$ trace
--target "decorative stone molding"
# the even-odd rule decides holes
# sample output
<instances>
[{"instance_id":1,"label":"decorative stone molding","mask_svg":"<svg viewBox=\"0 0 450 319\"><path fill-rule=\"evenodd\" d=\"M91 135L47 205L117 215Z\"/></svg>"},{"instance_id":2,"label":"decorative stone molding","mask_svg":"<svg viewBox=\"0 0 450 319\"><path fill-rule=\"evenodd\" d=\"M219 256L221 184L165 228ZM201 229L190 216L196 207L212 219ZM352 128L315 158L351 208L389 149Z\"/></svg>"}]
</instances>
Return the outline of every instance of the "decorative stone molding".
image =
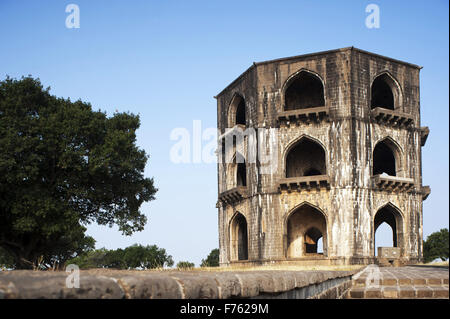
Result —
<instances>
[{"instance_id":1,"label":"decorative stone molding","mask_svg":"<svg viewBox=\"0 0 450 319\"><path fill-rule=\"evenodd\" d=\"M248 196L247 187L243 186L238 186L226 191L219 194L219 201L220 201L225 204L233 204L240 201Z\"/></svg>"},{"instance_id":2,"label":"decorative stone molding","mask_svg":"<svg viewBox=\"0 0 450 319\"><path fill-rule=\"evenodd\" d=\"M371 116L377 123L382 124L388 125L396 127L409 127L414 122L413 117L405 113L399 111L395 111L379 107L377 107L371 110Z\"/></svg>"},{"instance_id":3,"label":"decorative stone molding","mask_svg":"<svg viewBox=\"0 0 450 319\"><path fill-rule=\"evenodd\" d=\"M315 176L294 177L286 178L279 180L279 187L281 191L286 191L290 192L296 190L296 191L316 189L324 188L329 189L330 185L330 179L328 175L313 175Z\"/></svg>"},{"instance_id":4,"label":"decorative stone molding","mask_svg":"<svg viewBox=\"0 0 450 319\"><path fill-rule=\"evenodd\" d=\"M372 177L372 179L374 188L382 189L382 190L395 192L398 191L411 191L414 187L414 180L409 178L403 178L394 176L384 175L376 175Z\"/></svg>"},{"instance_id":5,"label":"decorative stone molding","mask_svg":"<svg viewBox=\"0 0 450 319\"><path fill-rule=\"evenodd\" d=\"M329 112L328 107L322 106L318 106L320 107L315 107L303 109L299 109L287 111L279 112L278 115L278 121L284 124L289 125L293 123L304 122L304 123L317 122L317 123L323 120L328 120Z\"/></svg>"}]
</instances>

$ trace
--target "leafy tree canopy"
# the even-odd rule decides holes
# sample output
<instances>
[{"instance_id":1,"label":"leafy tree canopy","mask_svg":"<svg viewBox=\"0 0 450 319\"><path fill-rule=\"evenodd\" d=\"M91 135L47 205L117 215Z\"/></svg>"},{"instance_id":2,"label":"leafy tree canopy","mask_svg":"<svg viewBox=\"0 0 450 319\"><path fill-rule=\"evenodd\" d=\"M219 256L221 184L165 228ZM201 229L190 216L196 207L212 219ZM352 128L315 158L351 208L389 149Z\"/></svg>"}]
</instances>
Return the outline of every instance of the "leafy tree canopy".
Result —
<instances>
[{"instance_id":1,"label":"leafy tree canopy","mask_svg":"<svg viewBox=\"0 0 450 319\"><path fill-rule=\"evenodd\" d=\"M423 247L424 251L424 262L430 262L439 257L443 262L449 258L449 229L445 228L438 231L440 232L435 232L429 235L424 243Z\"/></svg>"},{"instance_id":2,"label":"leafy tree canopy","mask_svg":"<svg viewBox=\"0 0 450 319\"><path fill-rule=\"evenodd\" d=\"M135 244L124 249L108 250L104 248L91 251L85 254L70 260L66 263L71 264L77 264L81 269L98 268L131 269L148 269L169 267L173 266L174 262L172 256L168 255L165 249L159 248L155 245L150 245L144 246Z\"/></svg>"},{"instance_id":3,"label":"leafy tree canopy","mask_svg":"<svg viewBox=\"0 0 450 319\"><path fill-rule=\"evenodd\" d=\"M7 268L15 268L14 260L10 254L6 251L0 247L0 269Z\"/></svg>"},{"instance_id":4,"label":"leafy tree canopy","mask_svg":"<svg viewBox=\"0 0 450 319\"><path fill-rule=\"evenodd\" d=\"M82 248L93 247L93 239L85 238L83 226L94 222L103 225L117 225L124 235L129 235L144 228L146 217L138 210L143 202L153 200L156 192L152 179L144 177L143 173L148 156L136 146L136 131L140 125L139 116L127 113L116 113L111 117L100 111L93 111L91 105L79 100L75 102L50 95L49 88L44 89L39 80L27 77L17 80L8 77L0 83L0 245L15 261L17 268L29 268L43 260L44 264L72 257Z\"/></svg>"},{"instance_id":5,"label":"leafy tree canopy","mask_svg":"<svg viewBox=\"0 0 450 319\"><path fill-rule=\"evenodd\" d=\"M185 270L186 269L191 269L195 267L195 264L191 262L187 261L182 261L178 262L176 266L177 266L177 268Z\"/></svg>"},{"instance_id":6,"label":"leafy tree canopy","mask_svg":"<svg viewBox=\"0 0 450 319\"><path fill-rule=\"evenodd\" d=\"M202 259L201 265L199 266L204 267L218 267L219 265L219 249L215 248L217 249L213 249L207 257L206 259Z\"/></svg>"}]
</instances>

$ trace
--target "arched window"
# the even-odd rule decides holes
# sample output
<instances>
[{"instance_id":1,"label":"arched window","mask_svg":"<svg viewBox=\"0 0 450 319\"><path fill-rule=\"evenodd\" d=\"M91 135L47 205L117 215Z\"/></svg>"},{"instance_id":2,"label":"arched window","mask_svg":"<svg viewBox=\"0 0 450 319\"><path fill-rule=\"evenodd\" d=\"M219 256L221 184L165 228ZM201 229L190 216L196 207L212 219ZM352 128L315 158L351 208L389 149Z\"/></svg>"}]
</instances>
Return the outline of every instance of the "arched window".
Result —
<instances>
[{"instance_id":1,"label":"arched window","mask_svg":"<svg viewBox=\"0 0 450 319\"><path fill-rule=\"evenodd\" d=\"M245 217L240 213L236 213L231 223L230 236L231 234L231 255L232 253L231 260L248 260L248 242L247 223Z\"/></svg>"},{"instance_id":2,"label":"arched window","mask_svg":"<svg viewBox=\"0 0 450 319\"><path fill-rule=\"evenodd\" d=\"M399 87L395 80L389 75L387 73L383 73L375 78L372 84L371 89L371 109L378 107L393 110L400 104L400 100L401 96Z\"/></svg>"},{"instance_id":3,"label":"arched window","mask_svg":"<svg viewBox=\"0 0 450 319\"><path fill-rule=\"evenodd\" d=\"M397 172L400 172L400 165L399 160L400 152L398 148L394 142L390 138L386 138L376 144L373 153L373 175L386 174L392 176L398 176Z\"/></svg>"},{"instance_id":4,"label":"arched window","mask_svg":"<svg viewBox=\"0 0 450 319\"><path fill-rule=\"evenodd\" d=\"M397 209L390 204L389 204L379 209L375 215L374 220L374 255L376 254L377 246L377 231L380 226L385 223L391 228L392 232L392 247L401 247L402 239L403 235L402 228L403 220L401 215Z\"/></svg>"},{"instance_id":5,"label":"arched window","mask_svg":"<svg viewBox=\"0 0 450 319\"><path fill-rule=\"evenodd\" d=\"M289 151L286 157L286 177L297 177L319 175L326 175L325 152L321 145L311 139L304 137L297 142Z\"/></svg>"},{"instance_id":6,"label":"arched window","mask_svg":"<svg viewBox=\"0 0 450 319\"><path fill-rule=\"evenodd\" d=\"M304 204L289 215L287 222L287 258L295 258L304 256L308 254L319 254L318 248L319 242L322 238L321 244L323 253L326 256L327 244L326 219L322 212L310 205Z\"/></svg>"},{"instance_id":7,"label":"arched window","mask_svg":"<svg viewBox=\"0 0 450 319\"><path fill-rule=\"evenodd\" d=\"M236 118L235 123L238 124L246 125L246 121L245 106L245 102L243 98L241 98L239 103L237 107L236 114Z\"/></svg>"},{"instance_id":8,"label":"arched window","mask_svg":"<svg viewBox=\"0 0 450 319\"><path fill-rule=\"evenodd\" d=\"M246 167L246 162L244 157L240 152L236 152L236 153L233 160L233 164L235 165L236 173L236 186L247 186L246 179L247 181L246 174L247 176Z\"/></svg>"},{"instance_id":9,"label":"arched window","mask_svg":"<svg viewBox=\"0 0 450 319\"><path fill-rule=\"evenodd\" d=\"M247 185L246 180L246 166L245 162L243 163L238 163L237 166L237 186L245 186Z\"/></svg>"},{"instance_id":10,"label":"arched window","mask_svg":"<svg viewBox=\"0 0 450 319\"><path fill-rule=\"evenodd\" d=\"M316 76L309 72L302 71L291 80L285 92L285 111L293 110L298 109L303 109L313 107L325 106L324 91L322 81Z\"/></svg>"},{"instance_id":11,"label":"arched window","mask_svg":"<svg viewBox=\"0 0 450 319\"><path fill-rule=\"evenodd\" d=\"M246 125L246 105L245 100L241 95L237 94L235 94L230 104L228 117L229 119L229 123L228 123L230 128L235 126L236 125L240 124L241 125Z\"/></svg>"}]
</instances>

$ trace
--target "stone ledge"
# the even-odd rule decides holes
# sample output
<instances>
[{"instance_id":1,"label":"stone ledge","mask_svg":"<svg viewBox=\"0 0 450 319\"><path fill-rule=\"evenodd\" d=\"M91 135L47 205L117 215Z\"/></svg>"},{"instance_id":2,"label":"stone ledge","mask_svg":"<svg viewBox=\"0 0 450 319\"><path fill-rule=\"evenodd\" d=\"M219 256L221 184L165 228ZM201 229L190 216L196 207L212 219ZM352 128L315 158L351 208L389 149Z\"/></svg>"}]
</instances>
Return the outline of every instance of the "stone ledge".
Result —
<instances>
[{"instance_id":1,"label":"stone ledge","mask_svg":"<svg viewBox=\"0 0 450 319\"><path fill-rule=\"evenodd\" d=\"M238 202L247 197L248 197L248 190L246 186L238 186L223 192L219 194L219 201L221 201L223 205L224 204L232 204Z\"/></svg>"},{"instance_id":2,"label":"stone ledge","mask_svg":"<svg viewBox=\"0 0 450 319\"><path fill-rule=\"evenodd\" d=\"M387 175L380 174L372 176L373 187L376 188L387 191L395 192L399 191L403 191L408 192L413 190L415 186L414 184L414 180L410 178L406 178Z\"/></svg>"},{"instance_id":3,"label":"stone ledge","mask_svg":"<svg viewBox=\"0 0 450 319\"><path fill-rule=\"evenodd\" d=\"M257 298L286 293L302 288L324 284L324 290L309 290L317 293L317 298L323 298L327 296L342 295L343 283L351 281L351 276L358 271L286 271L282 270L240 271L137 271L103 270L80 270L80 288L66 288L66 279L69 273L63 272L11 271L0 272L0 299L191 299L212 298L216 299L239 298ZM342 287L330 286L330 282L337 283ZM307 298L316 298L313 294Z\"/></svg>"},{"instance_id":4,"label":"stone ledge","mask_svg":"<svg viewBox=\"0 0 450 319\"><path fill-rule=\"evenodd\" d=\"M427 199L431 192L431 190L430 186L422 186L421 191L422 189L422 200L425 201Z\"/></svg>"},{"instance_id":5,"label":"stone ledge","mask_svg":"<svg viewBox=\"0 0 450 319\"><path fill-rule=\"evenodd\" d=\"M420 130L421 137L420 142L421 140L421 145L422 147L426 145L425 144L427 140L428 136L430 132L429 128L425 126L426 127L421 127Z\"/></svg>"},{"instance_id":6,"label":"stone ledge","mask_svg":"<svg viewBox=\"0 0 450 319\"><path fill-rule=\"evenodd\" d=\"M277 117L279 122L289 126L290 124L294 123L303 122L307 123L314 122L318 123L323 120L328 120L329 114L329 108L325 106L319 106L315 107L311 107L307 108L290 110L286 111L279 112Z\"/></svg>"},{"instance_id":7,"label":"stone ledge","mask_svg":"<svg viewBox=\"0 0 450 319\"><path fill-rule=\"evenodd\" d=\"M386 125L390 125L396 127L408 127L414 123L413 117L410 115L399 111L391 110L381 107L377 107L371 110L371 117L377 122L381 124L382 123Z\"/></svg>"},{"instance_id":8,"label":"stone ledge","mask_svg":"<svg viewBox=\"0 0 450 319\"><path fill-rule=\"evenodd\" d=\"M300 191L303 189L309 190L314 189L318 189L322 188L329 189L330 187L330 179L328 175L312 175L314 176L309 176L293 177L283 178L279 180L279 189L282 191L292 192L293 191Z\"/></svg>"}]
</instances>

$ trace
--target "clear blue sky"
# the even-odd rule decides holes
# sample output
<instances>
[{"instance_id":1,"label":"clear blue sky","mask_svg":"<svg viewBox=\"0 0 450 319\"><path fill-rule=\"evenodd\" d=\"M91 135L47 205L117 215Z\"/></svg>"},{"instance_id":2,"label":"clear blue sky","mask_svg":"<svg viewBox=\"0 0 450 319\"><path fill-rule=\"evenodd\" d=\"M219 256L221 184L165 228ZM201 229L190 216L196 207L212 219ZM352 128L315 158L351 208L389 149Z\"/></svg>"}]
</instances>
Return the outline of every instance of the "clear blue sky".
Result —
<instances>
[{"instance_id":1,"label":"clear blue sky","mask_svg":"<svg viewBox=\"0 0 450 319\"><path fill-rule=\"evenodd\" d=\"M184 127L192 131L192 120L201 120L204 128L216 126L216 102L213 97L254 62L306 53L352 46L423 66L421 73L421 92L422 124L430 127L431 133L423 150L423 183L432 187L432 193L424 204L424 235L448 226L449 202L449 137L448 132L449 86L448 0L422 1L264 1L193 1L80 1L30 1L0 0L0 79L30 74L41 79L44 86L51 86L51 94L90 102L95 108L105 110L110 115L116 110L140 113L142 126L138 132L138 144L151 155L145 174L154 177L159 190L156 200L143 205L142 210L149 218L145 230L130 237L123 236L114 228L90 226L87 232L97 240L97 247L115 248L128 246L134 243L153 244L166 248L176 261L187 260L199 263L218 243L216 164L172 164L169 159L169 151L174 142L169 139L171 130L176 127ZM365 27L366 7L370 2L380 6L380 29L369 29ZM67 14L64 9L72 2L80 7L80 29L68 29L65 25Z\"/></svg>"}]
</instances>

